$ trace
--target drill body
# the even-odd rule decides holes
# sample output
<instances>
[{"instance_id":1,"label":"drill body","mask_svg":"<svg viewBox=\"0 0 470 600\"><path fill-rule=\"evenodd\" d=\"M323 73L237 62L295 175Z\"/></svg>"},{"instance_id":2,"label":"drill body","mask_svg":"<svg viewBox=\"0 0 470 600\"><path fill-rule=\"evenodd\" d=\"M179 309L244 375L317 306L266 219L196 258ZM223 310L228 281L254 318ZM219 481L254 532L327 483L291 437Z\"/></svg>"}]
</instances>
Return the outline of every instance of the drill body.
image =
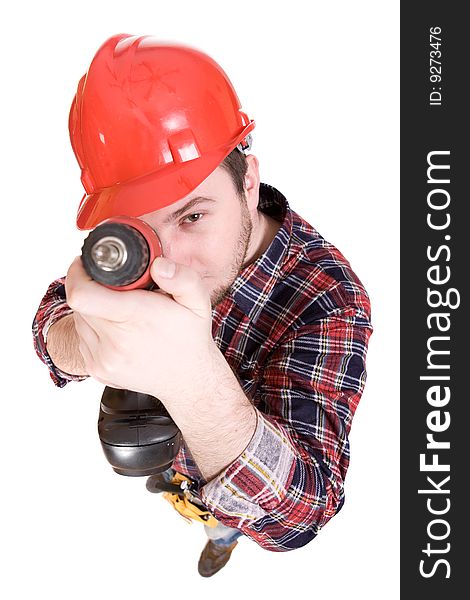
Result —
<instances>
[{"instance_id":1,"label":"drill body","mask_svg":"<svg viewBox=\"0 0 470 600\"><path fill-rule=\"evenodd\" d=\"M117 389L106 386L101 399L98 423L98 431L103 450L107 459L117 474L132 476L147 476L162 472L169 468L178 452L182 435L162 403L155 397L134 391ZM154 230L142 220L128 217L119 217L103 221L87 237L82 248L82 261L85 269L92 279L114 290L151 289L154 285L150 273L150 266L155 258L162 255L160 242Z\"/></svg>"}]
</instances>

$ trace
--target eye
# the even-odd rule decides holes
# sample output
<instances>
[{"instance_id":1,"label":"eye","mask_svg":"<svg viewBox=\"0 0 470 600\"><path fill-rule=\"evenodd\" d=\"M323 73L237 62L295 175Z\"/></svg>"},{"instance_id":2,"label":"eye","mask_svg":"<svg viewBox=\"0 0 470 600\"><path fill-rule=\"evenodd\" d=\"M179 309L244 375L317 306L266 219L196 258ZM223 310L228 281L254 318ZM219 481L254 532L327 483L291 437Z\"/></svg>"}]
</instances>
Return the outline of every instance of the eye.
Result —
<instances>
[{"instance_id":1,"label":"eye","mask_svg":"<svg viewBox=\"0 0 470 600\"><path fill-rule=\"evenodd\" d=\"M202 218L202 213L193 213L195 214L188 215L183 221L184 224L184 222L195 223L200 220L201 216Z\"/></svg>"}]
</instances>

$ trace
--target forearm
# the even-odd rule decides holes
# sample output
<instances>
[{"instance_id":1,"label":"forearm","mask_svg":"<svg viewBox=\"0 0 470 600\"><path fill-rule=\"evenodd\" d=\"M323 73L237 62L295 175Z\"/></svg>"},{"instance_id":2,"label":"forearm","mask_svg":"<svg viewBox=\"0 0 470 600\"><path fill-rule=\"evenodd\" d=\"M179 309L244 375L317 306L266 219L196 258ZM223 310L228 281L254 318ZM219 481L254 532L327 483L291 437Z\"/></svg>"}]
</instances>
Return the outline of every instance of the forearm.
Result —
<instances>
[{"instance_id":1,"label":"forearm","mask_svg":"<svg viewBox=\"0 0 470 600\"><path fill-rule=\"evenodd\" d=\"M240 455L249 443L256 428L257 416L255 409L244 393L237 379L222 354L214 344L211 354L211 358L203 372L199 374L192 390L188 391L185 395L190 394L190 403L187 398L166 400L166 407L181 431L186 444L205 480L209 481L222 471Z\"/></svg>"},{"instance_id":2,"label":"forearm","mask_svg":"<svg viewBox=\"0 0 470 600\"><path fill-rule=\"evenodd\" d=\"M47 351L56 367L65 373L78 376L86 376L83 358L79 350L79 340L74 326L73 313L63 317L57 321L49 328L46 345Z\"/></svg>"}]
</instances>

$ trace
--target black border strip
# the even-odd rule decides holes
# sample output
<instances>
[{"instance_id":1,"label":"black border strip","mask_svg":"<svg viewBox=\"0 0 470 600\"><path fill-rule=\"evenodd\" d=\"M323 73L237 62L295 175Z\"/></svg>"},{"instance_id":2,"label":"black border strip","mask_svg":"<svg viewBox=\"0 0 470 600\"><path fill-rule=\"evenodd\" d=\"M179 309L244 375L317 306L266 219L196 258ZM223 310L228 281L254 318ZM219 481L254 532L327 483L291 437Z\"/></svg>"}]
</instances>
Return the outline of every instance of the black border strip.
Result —
<instances>
[{"instance_id":1,"label":"black border strip","mask_svg":"<svg viewBox=\"0 0 470 600\"><path fill-rule=\"evenodd\" d=\"M401 2L401 256L401 508L401 598L424 598L428 600L466 597L468 590L465 579L470 568L467 564L466 534L469 529L467 511L468 450L466 440L470 438L468 411L470 396L464 375L470 372L470 331L468 311L467 242L470 238L466 206L470 197L468 181L470 170L470 112L465 90L468 86L469 28L463 14L465 2Z\"/></svg>"}]
</instances>

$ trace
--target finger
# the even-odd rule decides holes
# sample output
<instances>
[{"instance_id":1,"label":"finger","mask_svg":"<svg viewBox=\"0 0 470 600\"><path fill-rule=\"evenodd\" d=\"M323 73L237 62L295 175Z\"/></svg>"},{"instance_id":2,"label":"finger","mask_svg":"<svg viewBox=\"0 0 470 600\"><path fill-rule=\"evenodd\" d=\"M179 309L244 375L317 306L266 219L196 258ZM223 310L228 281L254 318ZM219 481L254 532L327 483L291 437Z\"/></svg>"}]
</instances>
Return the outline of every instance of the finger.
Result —
<instances>
[{"instance_id":1,"label":"finger","mask_svg":"<svg viewBox=\"0 0 470 600\"><path fill-rule=\"evenodd\" d=\"M211 317L211 306L209 293L204 286L201 278L196 271L184 265L178 264L164 257L158 257L153 262L151 268L151 275L157 285L165 292L171 295L180 305L184 306L199 316L206 318Z\"/></svg>"},{"instance_id":2,"label":"finger","mask_svg":"<svg viewBox=\"0 0 470 600\"><path fill-rule=\"evenodd\" d=\"M132 314L136 311L138 303L138 295L141 290L123 292L110 289L96 282L86 273L80 257L76 257L69 269L66 278L65 285L67 304L75 311L85 316L97 317L111 321L120 322L127 321Z\"/></svg>"}]
</instances>

